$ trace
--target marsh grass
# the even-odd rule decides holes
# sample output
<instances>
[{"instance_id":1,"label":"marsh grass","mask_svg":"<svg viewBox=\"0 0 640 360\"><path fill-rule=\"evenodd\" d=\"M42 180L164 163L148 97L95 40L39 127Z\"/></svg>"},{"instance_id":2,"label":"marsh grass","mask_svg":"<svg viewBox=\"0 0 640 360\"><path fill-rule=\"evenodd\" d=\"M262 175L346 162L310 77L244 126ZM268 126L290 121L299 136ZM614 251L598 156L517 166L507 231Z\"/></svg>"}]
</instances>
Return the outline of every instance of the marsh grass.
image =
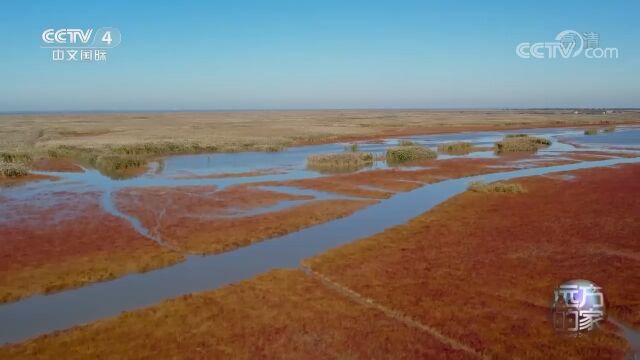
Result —
<instances>
[{"instance_id":1,"label":"marsh grass","mask_svg":"<svg viewBox=\"0 0 640 360\"><path fill-rule=\"evenodd\" d=\"M131 177L137 175L129 171L132 169L138 169L144 167L153 156L153 148L135 147L136 148L122 147L105 149L83 148L63 145L55 148L47 149L47 157L54 159L62 159L71 160L84 166L94 168L104 175L116 179Z\"/></svg>"},{"instance_id":2,"label":"marsh grass","mask_svg":"<svg viewBox=\"0 0 640 360\"><path fill-rule=\"evenodd\" d=\"M528 137L528 135L526 134L521 133L517 134L509 134L505 135L505 138L513 138Z\"/></svg>"},{"instance_id":3,"label":"marsh grass","mask_svg":"<svg viewBox=\"0 0 640 360\"><path fill-rule=\"evenodd\" d=\"M428 148L421 146L415 146L404 146L394 147L387 149L386 154L386 159L388 163L398 163L417 160L434 159L438 156L436 152Z\"/></svg>"},{"instance_id":4,"label":"marsh grass","mask_svg":"<svg viewBox=\"0 0 640 360\"><path fill-rule=\"evenodd\" d=\"M604 134L605 133L608 133L615 132L616 128L615 126L609 126L611 127L607 127L603 129Z\"/></svg>"},{"instance_id":5,"label":"marsh grass","mask_svg":"<svg viewBox=\"0 0 640 360\"><path fill-rule=\"evenodd\" d=\"M530 136L524 139L528 139L528 141L540 146L545 147L551 145L552 142L548 139L540 137L539 137Z\"/></svg>"},{"instance_id":6,"label":"marsh grass","mask_svg":"<svg viewBox=\"0 0 640 360\"><path fill-rule=\"evenodd\" d=\"M24 152L16 151L12 152L7 151L3 152L0 152L0 178L15 178L25 176L29 174L28 167L27 169L26 163L31 162L33 158L31 154Z\"/></svg>"},{"instance_id":7,"label":"marsh grass","mask_svg":"<svg viewBox=\"0 0 640 360\"><path fill-rule=\"evenodd\" d=\"M475 181L469 184L468 190L475 192L490 193L522 193L527 191L522 185L515 183L496 182L492 183L488 183L481 181Z\"/></svg>"},{"instance_id":8,"label":"marsh grass","mask_svg":"<svg viewBox=\"0 0 640 360\"><path fill-rule=\"evenodd\" d=\"M96 168L106 170L122 171L123 170L133 168L137 168L146 165L147 163L146 159L135 155L128 155L124 156L120 155L99 155L94 164Z\"/></svg>"},{"instance_id":9,"label":"marsh grass","mask_svg":"<svg viewBox=\"0 0 640 360\"><path fill-rule=\"evenodd\" d=\"M419 145L415 142L410 140L400 140L399 142L399 146L417 146Z\"/></svg>"},{"instance_id":10,"label":"marsh grass","mask_svg":"<svg viewBox=\"0 0 640 360\"><path fill-rule=\"evenodd\" d=\"M359 152L353 152L335 153L314 155L307 157L307 167L310 169L325 172L343 172L354 171L372 165L375 157L371 153Z\"/></svg>"},{"instance_id":11,"label":"marsh grass","mask_svg":"<svg viewBox=\"0 0 640 360\"><path fill-rule=\"evenodd\" d=\"M209 151L214 152L219 149L215 146L203 146L199 144L186 142L184 143L162 142L156 143L146 143L130 144L115 146L109 146L108 149L117 154L145 156L149 155L154 156L165 154L199 153L197 152Z\"/></svg>"},{"instance_id":12,"label":"marsh grass","mask_svg":"<svg viewBox=\"0 0 640 360\"><path fill-rule=\"evenodd\" d=\"M468 142L452 142L448 143L439 144L437 148L439 152L450 154L466 154L472 152L474 148L472 144Z\"/></svg>"},{"instance_id":13,"label":"marsh grass","mask_svg":"<svg viewBox=\"0 0 640 360\"><path fill-rule=\"evenodd\" d=\"M598 129L596 128L589 128L584 130L584 135L596 135L598 133Z\"/></svg>"},{"instance_id":14,"label":"marsh grass","mask_svg":"<svg viewBox=\"0 0 640 360\"><path fill-rule=\"evenodd\" d=\"M28 171L25 165L21 163L13 162L8 162L0 161L0 178L12 178L24 176L28 175Z\"/></svg>"},{"instance_id":15,"label":"marsh grass","mask_svg":"<svg viewBox=\"0 0 640 360\"><path fill-rule=\"evenodd\" d=\"M535 152L539 149L551 145L551 141L545 138L531 136L518 134L518 136L505 136L502 141L497 142L494 147L495 153L522 152Z\"/></svg>"},{"instance_id":16,"label":"marsh grass","mask_svg":"<svg viewBox=\"0 0 640 360\"><path fill-rule=\"evenodd\" d=\"M99 148L84 147L61 145L47 149L45 156L54 159L64 159L74 161L88 167L93 167L105 175L114 178L124 178L137 176L140 171L130 171L134 170L141 170L150 161L163 156L185 154L255 151L264 152L277 152L283 150L286 146L276 143L230 143L223 146L215 145L203 145L196 142L185 141L183 142L154 142L104 146Z\"/></svg>"},{"instance_id":17,"label":"marsh grass","mask_svg":"<svg viewBox=\"0 0 640 360\"><path fill-rule=\"evenodd\" d=\"M78 162L84 165L88 165L93 166L100 154L100 152L98 149L90 148L84 148L73 146L61 145L54 148L49 148L46 152L46 156L52 159L64 159L73 160Z\"/></svg>"},{"instance_id":18,"label":"marsh grass","mask_svg":"<svg viewBox=\"0 0 640 360\"><path fill-rule=\"evenodd\" d=\"M33 158L31 154L24 152L0 152L0 161L2 161L6 163L25 163L33 160Z\"/></svg>"},{"instance_id":19,"label":"marsh grass","mask_svg":"<svg viewBox=\"0 0 640 360\"><path fill-rule=\"evenodd\" d=\"M360 149L358 144L356 143L352 143L354 144L349 144L345 146L345 151L350 152L358 152L359 150Z\"/></svg>"},{"instance_id":20,"label":"marsh grass","mask_svg":"<svg viewBox=\"0 0 640 360\"><path fill-rule=\"evenodd\" d=\"M212 144L204 144L197 142L190 141L176 142L168 142L159 142L137 143L113 146L107 146L105 151L120 154L144 156L158 156L182 154L212 153L227 152L233 153L246 151L269 152L276 152L284 150L286 147L284 144L275 142L271 143L240 142L235 142L218 145Z\"/></svg>"}]
</instances>

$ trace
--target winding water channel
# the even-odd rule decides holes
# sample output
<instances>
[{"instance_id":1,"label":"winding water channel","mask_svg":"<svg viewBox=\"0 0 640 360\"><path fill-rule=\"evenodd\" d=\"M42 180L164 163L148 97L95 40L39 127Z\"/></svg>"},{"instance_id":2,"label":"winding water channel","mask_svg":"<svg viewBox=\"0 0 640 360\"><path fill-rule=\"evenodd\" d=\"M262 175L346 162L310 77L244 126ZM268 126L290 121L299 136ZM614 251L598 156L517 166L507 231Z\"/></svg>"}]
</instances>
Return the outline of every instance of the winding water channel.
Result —
<instances>
[{"instance_id":1,"label":"winding water channel","mask_svg":"<svg viewBox=\"0 0 640 360\"><path fill-rule=\"evenodd\" d=\"M144 307L166 299L193 292L213 289L246 279L274 268L298 267L302 260L331 248L373 235L393 226L402 224L427 211L436 205L466 190L469 182L480 180L488 182L574 170L640 162L640 157L583 162L557 166L523 169L449 180L422 186L412 191L402 192L343 218L337 219L292 233L220 254L204 256L189 255L185 261L176 265L140 274L131 274L112 280L48 295L38 295L0 306L0 343L17 342L30 337L116 315L123 311ZM314 177L319 175L302 167L307 154L342 150L342 144L332 144L312 147L298 148L280 154L230 154L216 157L217 172L243 172L266 166L284 168L287 172L254 177L241 177L218 179L176 179L175 174L211 172L211 166L206 163L204 155L171 157L165 161L162 176L152 175L117 181L106 178L95 171L80 173L58 173L64 179L45 189L39 184L26 185L5 195L27 199L41 192L51 191L53 185L58 190L89 191L97 188L102 190L102 206L109 212L126 220L139 232L152 237L136 218L120 212L111 201L113 191L132 187L214 185L221 187L247 182ZM426 145L447 140L471 140L477 144L490 143L505 134L490 132L411 138ZM579 136L575 130L537 130L533 132L555 137ZM567 150L577 151L574 147L555 142L547 151L560 156ZM381 144L365 144L363 151L381 151L385 146L394 145L394 139ZM319 198L332 195L312 191L307 193ZM634 144L638 144L638 129L634 129ZM295 194L300 189L278 189Z\"/></svg>"}]
</instances>

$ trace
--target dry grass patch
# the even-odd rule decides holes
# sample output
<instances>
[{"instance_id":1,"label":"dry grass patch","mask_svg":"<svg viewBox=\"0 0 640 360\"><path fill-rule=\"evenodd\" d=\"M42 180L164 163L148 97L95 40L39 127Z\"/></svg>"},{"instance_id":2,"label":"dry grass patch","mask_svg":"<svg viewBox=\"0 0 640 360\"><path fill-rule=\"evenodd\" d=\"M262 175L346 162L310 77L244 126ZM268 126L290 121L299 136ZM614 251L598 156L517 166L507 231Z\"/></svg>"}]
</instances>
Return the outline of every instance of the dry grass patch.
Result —
<instances>
[{"instance_id":1,"label":"dry grass patch","mask_svg":"<svg viewBox=\"0 0 640 360\"><path fill-rule=\"evenodd\" d=\"M521 152L535 152L539 149L551 145L551 141L545 138L530 136L523 134L511 134L504 137L503 140L496 143L494 149L498 153Z\"/></svg>"},{"instance_id":2,"label":"dry grass patch","mask_svg":"<svg viewBox=\"0 0 640 360\"><path fill-rule=\"evenodd\" d=\"M481 181L475 181L469 184L468 190L475 192L490 193L521 193L527 190L521 185L516 183L512 183L498 182L488 183Z\"/></svg>"},{"instance_id":3,"label":"dry grass patch","mask_svg":"<svg viewBox=\"0 0 640 360\"><path fill-rule=\"evenodd\" d=\"M351 152L335 153L314 155L307 157L307 167L310 169L325 172L345 172L358 170L373 164L374 159L373 155L374 154L356 151Z\"/></svg>"},{"instance_id":4,"label":"dry grass patch","mask_svg":"<svg viewBox=\"0 0 640 360\"><path fill-rule=\"evenodd\" d=\"M598 129L596 128L590 128L585 130L584 131L584 135L596 135L598 133Z\"/></svg>"},{"instance_id":5,"label":"dry grass patch","mask_svg":"<svg viewBox=\"0 0 640 360\"><path fill-rule=\"evenodd\" d=\"M13 178L22 177L28 175L29 173L26 167L21 163L12 163L0 161L0 178Z\"/></svg>"},{"instance_id":6,"label":"dry grass patch","mask_svg":"<svg viewBox=\"0 0 640 360\"><path fill-rule=\"evenodd\" d=\"M28 153L24 152L14 151L16 152L0 152L0 161L7 163L23 163L28 162L32 160L32 155Z\"/></svg>"},{"instance_id":7,"label":"dry grass patch","mask_svg":"<svg viewBox=\"0 0 640 360\"><path fill-rule=\"evenodd\" d=\"M23 177L29 175L28 169L25 164L33 159L32 158L31 154L25 152L17 151L5 151L0 153L0 178L16 178Z\"/></svg>"},{"instance_id":8,"label":"dry grass patch","mask_svg":"<svg viewBox=\"0 0 640 360\"><path fill-rule=\"evenodd\" d=\"M448 142L450 143L438 144L438 151L443 153L452 154L466 154L474 151L474 147L471 143L467 142Z\"/></svg>"},{"instance_id":9,"label":"dry grass patch","mask_svg":"<svg viewBox=\"0 0 640 360\"><path fill-rule=\"evenodd\" d=\"M435 159L437 156L436 152L428 148L421 146L409 145L411 146L404 146L394 147L387 149L386 154L386 158L387 162L392 163L399 163L411 161L431 159Z\"/></svg>"}]
</instances>

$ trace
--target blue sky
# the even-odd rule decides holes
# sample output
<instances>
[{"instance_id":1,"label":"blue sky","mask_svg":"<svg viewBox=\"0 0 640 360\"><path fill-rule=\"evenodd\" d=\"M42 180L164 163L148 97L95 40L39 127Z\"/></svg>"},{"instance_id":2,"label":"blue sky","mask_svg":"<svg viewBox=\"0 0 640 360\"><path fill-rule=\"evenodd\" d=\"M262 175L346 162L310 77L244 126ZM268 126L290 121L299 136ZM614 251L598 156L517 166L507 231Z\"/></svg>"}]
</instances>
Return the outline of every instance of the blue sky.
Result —
<instances>
[{"instance_id":1,"label":"blue sky","mask_svg":"<svg viewBox=\"0 0 640 360\"><path fill-rule=\"evenodd\" d=\"M640 4L636 1L374 1L325 0L307 1L230 1L51 1L5 0L0 5L0 112L29 111L250 109L342 108L472 108L513 107L640 107L640 24L637 20ZM50 50L40 48L42 30L50 28L98 28L112 26L122 31L122 45L109 51L107 63L52 62ZM521 59L514 53L517 43L553 41L558 31L599 32L601 47L618 47L619 59Z\"/></svg>"}]
</instances>

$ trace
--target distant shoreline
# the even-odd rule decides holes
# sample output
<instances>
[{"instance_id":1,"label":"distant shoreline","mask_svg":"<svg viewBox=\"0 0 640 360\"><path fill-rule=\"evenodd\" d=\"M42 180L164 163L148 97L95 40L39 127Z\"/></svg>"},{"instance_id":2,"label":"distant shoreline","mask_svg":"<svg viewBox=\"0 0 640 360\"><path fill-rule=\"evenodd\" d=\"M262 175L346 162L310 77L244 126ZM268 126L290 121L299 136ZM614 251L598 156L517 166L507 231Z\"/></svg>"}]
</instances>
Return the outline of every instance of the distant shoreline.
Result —
<instances>
[{"instance_id":1,"label":"distant shoreline","mask_svg":"<svg viewBox=\"0 0 640 360\"><path fill-rule=\"evenodd\" d=\"M283 112L395 112L466 112L518 112L533 113L540 112L547 113L551 112L596 111L631 112L640 112L640 107L569 107L548 108L540 107L531 107L527 108L316 108L266 109L182 109L148 110L141 109L133 110L66 110L44 111L0 111L0 116L19 115L60 115L71 114L75 115L82 114L143 114L147 113L151 114L172 113L240 113L245 112L249 113L262 112L272 113Z\"/></svg>"}]
</instances>

